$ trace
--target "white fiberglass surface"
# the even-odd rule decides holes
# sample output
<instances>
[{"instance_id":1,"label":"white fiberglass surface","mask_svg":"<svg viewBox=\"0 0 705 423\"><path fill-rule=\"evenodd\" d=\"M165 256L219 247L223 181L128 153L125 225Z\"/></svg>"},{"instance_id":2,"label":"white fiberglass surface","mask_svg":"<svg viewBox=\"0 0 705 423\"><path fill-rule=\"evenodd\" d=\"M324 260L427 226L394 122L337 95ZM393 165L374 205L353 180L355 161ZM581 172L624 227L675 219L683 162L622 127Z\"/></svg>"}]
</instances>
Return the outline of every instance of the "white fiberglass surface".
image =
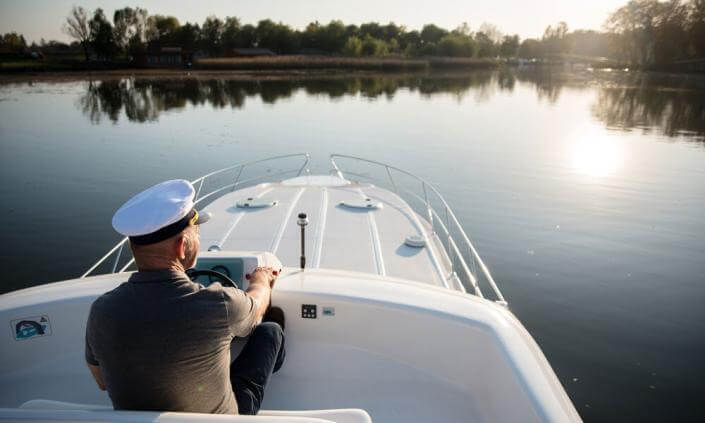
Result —
<instances>
[{"instance_id":1,"label":"white fiberglass surface","mask_svg":"<svg viewBox=\"0 0 705 423\"><path fill-rule=\"evenodd\" d=\"M562 416L570 420L570 405L567 412L563 391L542 355L513 318L502 308L471 296L423 285L340 272L286 269L273 296L273 304L283 307L287 317L286 331L287 359L280 372L272 376L263 407L271 409L361 408L369 412L374 421L539 421ZM52 297L47 303L41 289L30 296L18 297L13 307L10 296L0 308L0 317L47 313L51 318L53 335L15 342L0 352L0 407L16 407L29 400L39 398L90 404L110 404L107 395L96 388L83 360L83 339L88 309L95 297L125 279L127 275L117 275L75 295L66 292L64 298ZM305 319L300 316L301 304L315 304L319 311L318 319ZM93 280L84 280L89 287Z\"/></svg>"},{"instance_id":2,"label":"white fiberglass surface","mask_svg":"<svg viewBox=\"0 0 705 423\"><path fill-rule=\"evenodd\" d=\"M213 214L212 221L201 227L201 249L206 250L214 244L222 250L253 250L270 251L276 254L285 266L298 267L301 254L301 229L297 224L298 213L306 213L309 222L305 229L305 253L308 267L346 270L402 278L442 286L449 269L445 254L436 242L430 242L423 248L411 248L403 243L411 235L433 237L428 230L428 223L415 214L407 204L391 192L367 185L322 185L331 177L324 177L318 184L302 185L311 177L303 177L276 183L266 184L227 194L205 208ZM276 205L268 208L244 209L236 206L237 202L249 198L276 201ZM383 207L368 210L345 207L340 203L360 201L371 197Z\"/></svg>"}]
</instances>

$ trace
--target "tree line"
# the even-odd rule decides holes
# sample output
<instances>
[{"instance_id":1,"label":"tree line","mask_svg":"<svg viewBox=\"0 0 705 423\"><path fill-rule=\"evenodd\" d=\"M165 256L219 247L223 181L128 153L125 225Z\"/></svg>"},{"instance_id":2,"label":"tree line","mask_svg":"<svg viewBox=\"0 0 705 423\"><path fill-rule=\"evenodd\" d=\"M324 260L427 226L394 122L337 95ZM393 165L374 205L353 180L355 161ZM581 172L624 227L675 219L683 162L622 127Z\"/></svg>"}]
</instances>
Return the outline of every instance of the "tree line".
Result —
<instances>
[{"instance_id":1,"label":"tree line","mask_svg":"<svg viewBox=\"0 0 705 423\"><path fill-rule=\"evenodd\" d=\"M84 8L74 6L65 20L63 31L74 40L72 47L81 49L87 61L92 52L97 58L108 60L133 57L161 47L177 46L190 51L199 51L211 57L228 56L237 48L264 48L279 54L321 54L355 56L386 56L409 57L440 56L478 58L521 58L547 61L564 59L569 56L605 57L627 64L645 66L662 64L684 59L705 57L705 0L630 0L626 5L613 12L604 25L605 31L579 30L571 32L564 21L547 27L542 37L520 40L519 35L504 35L495 25L484 23L474 32L466 22L451 30L429 23L420 30L411 30L395 23L381 24L375 22L353 25L334 20L326 24L312 22L303 30L294 29L283 23L265 19L255 24L244 24L236 17L208 17L202 24L186 22L182 24L173 16L149 15L146 9L126 7L115 11L111 21L100 7L90 13ZM27 48L24 38L16 33L3 35L0 44L8 48ZM42 46L69 48L64 44L56 41L42 42Z\"/></svg>"}]
</instances>

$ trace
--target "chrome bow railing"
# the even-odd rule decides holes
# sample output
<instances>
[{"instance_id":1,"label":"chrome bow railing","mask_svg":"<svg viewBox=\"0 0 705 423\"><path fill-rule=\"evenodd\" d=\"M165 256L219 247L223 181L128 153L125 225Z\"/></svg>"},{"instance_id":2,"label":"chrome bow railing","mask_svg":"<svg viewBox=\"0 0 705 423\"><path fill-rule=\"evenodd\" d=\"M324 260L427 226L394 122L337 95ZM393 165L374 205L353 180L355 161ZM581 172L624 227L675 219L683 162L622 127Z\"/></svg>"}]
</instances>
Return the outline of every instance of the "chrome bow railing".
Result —
<instances>
[{"instance_id":1,"label":"chrome bow railing","mask_svg":"<svg viewBox=\"0 0 705 423\"><path fill-rule=\"evenodd\" d=\"M481 275L493 292L497 303L507 306L506 301L488 269L460 224L457 218L446 201L436 188L421 178L411 173L387 164L354 156L338 154L331 154L330 159L333 170L342 178L346 179L345 174L376 181L381 180L372 176L342 170L336 159L352 160L377 166L384 171L391 187L397 195L402 196L402 194L409 196L424 207L425 216L430 226L439 238L446 243L446 252L449 256L451 269L450 276L460 277L455 269L460 269L476 295L485 298L479 283ZM420 184L420 192L415 192L403 186L394 178L394 174L401 174ZM439 206L440 214L434 206L435 202ZM453 234L459 237L457 241ZM468 257L467 261L463 253ZM440 230L436 231L437 226Z\"/></svg>"},{"instance_id":2,"label":"chrome bow railing","mask_svg":"<svg viewBox=\"0 0 705 423\"><path fill-rule=\"evenodd\" d=\"M252 183L265 178L270 179L289 174L294 174L299 177L302 173L309 171L307 167L310 160L309 154L305 153L297 153L295 154L283 155L237 164L220 169L202 176L191 181L196 191L194 200L194 204L197 204L229 189L233 190L237 187ZM127 270L133 263L134 259L130 258L124 265L120 266L120 262L125 245L126 245L129 238L125 237L84 273L80 278L84 278L90 275L103 264L107 264L112 257L115 256L110 273L123 272ZM292 169L273 172L267 172L263 175L260 175L243 179L244 172L245 168L271 161L280 161L284 159L292 159L298 157L302 158L303 162ZM205 194L201 195L208 180L212 180L217 176L224 175L227 181L234 181L225 184ZM227 177L228 172L232 172L232 178Z\"/></svg>"}]
</instances>

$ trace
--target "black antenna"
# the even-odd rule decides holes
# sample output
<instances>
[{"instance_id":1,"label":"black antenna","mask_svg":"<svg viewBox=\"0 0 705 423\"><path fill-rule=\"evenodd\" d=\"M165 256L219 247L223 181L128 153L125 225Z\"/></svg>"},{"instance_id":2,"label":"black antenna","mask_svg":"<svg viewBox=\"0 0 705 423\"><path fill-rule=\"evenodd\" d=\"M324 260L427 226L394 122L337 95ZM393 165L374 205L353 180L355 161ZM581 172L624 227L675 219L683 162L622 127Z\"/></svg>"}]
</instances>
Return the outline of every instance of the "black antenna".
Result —
<instances>
[{"instance_id":1,"label":"black antenna","mask_svg":"<svg viewBox=\"0 0 705 423\"><path fill-rule=\"evenodd\" d=\"M298 213L298 219L297 223L301 228L301 247L300 266L301 270L304 270L306 261L305 252L305 227L308 223L308 219L306 213Z\"/></svg>"}]
</instances>

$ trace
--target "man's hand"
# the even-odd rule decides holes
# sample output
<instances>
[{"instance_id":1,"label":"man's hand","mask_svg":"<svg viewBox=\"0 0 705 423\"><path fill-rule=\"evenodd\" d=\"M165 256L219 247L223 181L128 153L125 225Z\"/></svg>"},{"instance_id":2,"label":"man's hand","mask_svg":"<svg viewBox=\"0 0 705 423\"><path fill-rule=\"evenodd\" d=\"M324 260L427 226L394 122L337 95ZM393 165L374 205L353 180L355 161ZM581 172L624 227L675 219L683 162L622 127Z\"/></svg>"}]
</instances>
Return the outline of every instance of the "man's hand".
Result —
<instances>
[{"instance_id":1,"label":"man's hand","mask_svg":"<svg viewBox=\"0 0 705 423\"><path fill-rule=\"evenodd\" d=\"M250 283L256 279L254 278L260 279L265 282L269 284L271 290L272 289L276 280L278 276L278 272L274 271L272 268L266 267L256 267L251 276Z\"/></svg>"},{"instance_id":2,"label":"man's hand","mask_svg":"<svg viewBox=\"0 0 705 423\"><path fill-rule=\"evenodd\" d=\"M249 286L246 293L254 299L257 305L256 317L260 322L270 304L271 298L271 290L278 275L270 268L257 267L251 274Z\"/></svg>"}]
</instances>

